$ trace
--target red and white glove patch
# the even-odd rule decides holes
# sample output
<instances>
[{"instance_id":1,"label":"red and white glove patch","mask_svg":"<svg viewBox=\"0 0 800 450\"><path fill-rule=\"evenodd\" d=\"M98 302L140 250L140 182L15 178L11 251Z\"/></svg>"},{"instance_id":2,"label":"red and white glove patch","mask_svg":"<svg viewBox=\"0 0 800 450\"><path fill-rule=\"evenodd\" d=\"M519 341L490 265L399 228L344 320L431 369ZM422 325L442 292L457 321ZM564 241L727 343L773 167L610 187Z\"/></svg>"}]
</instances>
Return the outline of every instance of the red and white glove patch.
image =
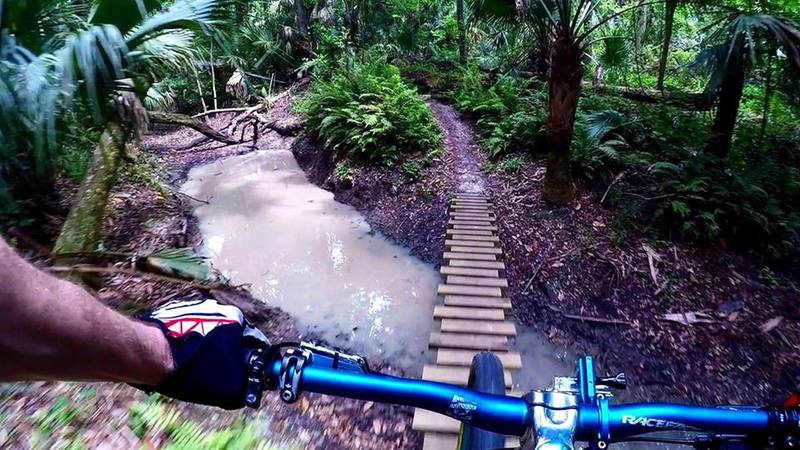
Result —
<instances>
[{"instance_id":1,"label":"red and white glove patch","mask_svg":"<svg viewBox=\"0 0 800 450\"><path fill-rule=\"evenodd\" d=\"M222 325L233 324L244 324L244 318L242 312L234 306L220 304L215 300L205 300L194 302L176 301L165 304L155 310L151 314L151 318L160 321L169 331L170 336L176 338L192 332L198 333L204 336L217 327Z\"/></svg>"}]
</instances>

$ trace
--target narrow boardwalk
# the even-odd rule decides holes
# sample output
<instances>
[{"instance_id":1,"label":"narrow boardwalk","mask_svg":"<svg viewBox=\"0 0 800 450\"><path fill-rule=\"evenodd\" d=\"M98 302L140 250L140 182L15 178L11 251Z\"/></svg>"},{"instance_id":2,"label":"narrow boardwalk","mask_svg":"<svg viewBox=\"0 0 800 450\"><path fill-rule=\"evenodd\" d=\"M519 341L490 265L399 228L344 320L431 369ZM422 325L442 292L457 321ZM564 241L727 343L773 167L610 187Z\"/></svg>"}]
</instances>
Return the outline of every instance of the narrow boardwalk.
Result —
<instances>
[{"instance_id":1,"label":"narrow boardwalk","mask_svg":"<svg viewBox=\"0 0 800 450\"><path fill-rule=\"evenodd\" d=\"M509 351L508 338L516 335L516 328L513 322L505 320L511 310L511 302L507 295L508 283L503 276L505 269L491 203L481 194L469 193L456 193L450 201L448 227L441 275L446 276L446 283L439 285L440 304L435 307L429 345L432 350L432 363L424 367L422 379L450 383L466 386L473 354L483 351L495 352L504 365L506 389L511 387L511 370L521 370L521 355ZM418 409L414 413L413 429L425 433L423 450L452 450L456 448L460 422L449 417Z\"/></svg>"}]
</instances>

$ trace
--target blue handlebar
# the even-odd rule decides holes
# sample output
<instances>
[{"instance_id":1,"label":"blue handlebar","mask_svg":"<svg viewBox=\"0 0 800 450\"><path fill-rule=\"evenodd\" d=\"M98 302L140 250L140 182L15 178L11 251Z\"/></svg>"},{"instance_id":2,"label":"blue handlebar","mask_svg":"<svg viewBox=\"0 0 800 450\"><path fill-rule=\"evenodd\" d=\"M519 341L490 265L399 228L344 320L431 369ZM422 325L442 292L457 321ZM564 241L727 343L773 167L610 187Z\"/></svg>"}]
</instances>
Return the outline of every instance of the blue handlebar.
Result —
<instances>
[{"instance_id":1,"label":"blue handlebar","mask_svg":"<svg viewBox=\"0 0 800 450\"><path fill-rule=\"evenodd\" d=\"M525 399L487 394L448 384L422 380L400 378L371 372L351 367L342 368L324 358L319 358L320 365L308 364L299 371L299 386L305 391L356 399L416 407L446 415L463 422L499 434L521 436L534 426L533 406ZM787 417L777 413L778 409L766 409L750 407L707 407L662 403L644 403L620 405L604 405L606 413L600 414L601 407L590 402L577 405L578 420L574 435L577 440L595 440L602 436L609 443L622 441L631 437L657 431L676 430L687 430L726 433L737 435L763 434L778 426L788 425ZM273 380L280 379L283 362L279 359L268 365ZM800 416L795 412L788 421L800 423Z\"/></svg>"},{"instance_id":2,"label":"blue handlebar","mask_svg":"<svg viewBox=\"0 0 800 450\"><path fill-rule=\"evenodd\" d=\"M309 365L302 370L300 382L304 391L313 392L349 398L416 407L447 415L475 426L502 434L522 436L530 426L532 420L527 403L522 399L518 398L486 394L460 387L431 381L406 379L374 373L366 373L320 367ZM281 360L273 364L273 376L278 377L281 370Z\"/></svg>"},{"instance_id":3,"label":"blue handlebar","mask_svg":"<svg viewBox=\"0 0 800 450\"><path fill-rule=\"evenodd\" d=\"M764 432L769 429L769 414L767 410L748 407L710 407L694 406L666 403L634 403L636 404L612 405L608 408L608 420L610 433L614 441L624 438L657 431L674 430L700 430L743 435ZM580 405L576 437L586 439L596 436L601 425L597 407L593 405Z\"/></svg>"}]
</instances>

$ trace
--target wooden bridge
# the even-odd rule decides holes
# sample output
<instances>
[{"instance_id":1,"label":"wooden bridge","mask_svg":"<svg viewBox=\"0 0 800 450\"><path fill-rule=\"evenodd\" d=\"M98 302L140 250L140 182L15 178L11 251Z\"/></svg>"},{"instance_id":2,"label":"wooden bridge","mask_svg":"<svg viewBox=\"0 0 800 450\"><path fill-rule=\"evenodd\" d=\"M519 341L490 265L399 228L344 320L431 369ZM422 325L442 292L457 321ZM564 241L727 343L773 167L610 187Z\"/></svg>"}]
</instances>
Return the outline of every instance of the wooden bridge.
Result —
<instances>
[{"instance_id":1,"label":"wooden bridge","mask_svg":"<svg viewBox=\"0 0 800 450\"><path fill-rule=\"evenodd\" d=\"M433 325L429 341L432 357L431 364L424 366L422 379L466 386L473 354L483 351L492 351L500 358L505 369L505 385L509 391L512 385L511 370L520 370L522 365L521 356L509 350L508 338L516 335L516 325L506 319L512 308L508 293L508 283L504 276L505 269L492 204L481 194L457 193L450 200L448 209L449 219L441 272L447 281L438 287L440 302L434 309ZM455 450L460 424L457 420L418 408L414 414L413 429L424 432L423 450ZM506 446L517 446L515 439L509 438Z\"/></svg>"}]
</instances>

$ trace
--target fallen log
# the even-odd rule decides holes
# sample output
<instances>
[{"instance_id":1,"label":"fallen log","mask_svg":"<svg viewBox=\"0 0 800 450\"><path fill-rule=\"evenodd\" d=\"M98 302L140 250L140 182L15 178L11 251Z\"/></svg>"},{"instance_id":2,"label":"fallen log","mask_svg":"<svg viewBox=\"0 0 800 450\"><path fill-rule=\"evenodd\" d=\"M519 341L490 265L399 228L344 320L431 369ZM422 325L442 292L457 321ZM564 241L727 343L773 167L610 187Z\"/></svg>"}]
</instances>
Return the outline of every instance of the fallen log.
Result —
<instances>
[{"instance_id":1,"label":"fallen log","mask_svg":"<svg viewBox=\"0 0 800 450\"><path fill-rule=\"evenodd\" d=\"M583 82L583 88L601 94L613 95L618 96L635 101L653 104L666 104L685 109L689 109L699 111L709 111L713 105L708 96L704 93L696 93L674 92L632 88L624 86L603 85L603 84L598 85L587 82Z\"/></svg>"},{"instance_id":2,"label":"fallen log","mask_svg":"<svg viewBox=\"0 0 800 450\"><path fill-rule=\"evenodd\" d=\"M277 120L269 121L264 117L258 114L255 114L256 120L266 128L274 131L283 136L294 136L303 129L305 122L302 118L296 117L285 117Z\"/></svg>"},{"instance_id":3,"label":"fallen log","mask_svg":"<svg viewBox=\"0 0 800 450\"><path fill-rule=\"evenodd\" d=\"M214 129L205 123L195 118L182 114L158 112L147 112L151 122L155 123L186 126L199 132L212 139L229 144L234 144L238 142L235 139Z\"/></svg>"},{"instance_id":4,"label":"fallen log","mask_svg":"<svg viewBox=\"0 0 800 450\"><path fill-rule=\"evenodd\" d=\"M234 112L242 112L247 110L249 108L241 107L237 107L235 108L225 108L210 110L192 116L193 118L198 119L209 115L225 113Z\"/></svg>"}]
</instances>

